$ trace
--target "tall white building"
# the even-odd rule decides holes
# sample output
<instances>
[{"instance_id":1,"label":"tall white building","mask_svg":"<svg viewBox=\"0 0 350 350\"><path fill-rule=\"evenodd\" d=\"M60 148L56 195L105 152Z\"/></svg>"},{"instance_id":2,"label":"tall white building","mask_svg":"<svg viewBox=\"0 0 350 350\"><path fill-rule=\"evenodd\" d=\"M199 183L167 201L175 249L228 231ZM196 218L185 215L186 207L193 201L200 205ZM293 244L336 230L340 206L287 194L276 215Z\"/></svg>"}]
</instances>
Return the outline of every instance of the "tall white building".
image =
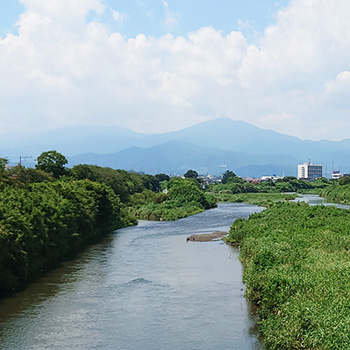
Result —
<instances>
[{"instance_id":1,"label":"tall white building","mask_svg":"<svg viewBox=\"0 0 350 350\"><path fill-rule=\"evenodd\" d=\"M320 165L316 165L312 163L308 162L302 164L298 164L298 179L302 179L306 180L311 181L315 180L317 178L322 177L322 166Z\"/></svg>"}]
</instances>

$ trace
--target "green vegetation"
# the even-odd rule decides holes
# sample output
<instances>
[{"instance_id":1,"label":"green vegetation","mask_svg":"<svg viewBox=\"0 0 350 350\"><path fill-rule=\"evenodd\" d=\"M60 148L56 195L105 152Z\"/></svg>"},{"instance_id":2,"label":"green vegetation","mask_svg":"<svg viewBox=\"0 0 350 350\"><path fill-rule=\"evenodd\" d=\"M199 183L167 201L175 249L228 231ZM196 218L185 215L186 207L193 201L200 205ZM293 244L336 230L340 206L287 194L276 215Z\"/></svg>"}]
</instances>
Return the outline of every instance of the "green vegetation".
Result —
<instances>
[{"instance_id":1,"label":"green vegetation","mask_svg":"<svg viewBox=\"0 0 350 350\"><path fill-rule=\"evenodd\" d=\"M137 223L137 219L166 220L173 220L191 215L212 207L216 204L212 197L204 193L196 179L170 179L166 174L142 175L126 171L89 165L79 165L70 169L66 169L67 159L57 151L47 151L38 156L38 163L35 169L27 169L20 165L6 170L7 158L0 158L0 290L11 290L20 286L34 273L63 258L88 242L100 236L116 229Z\"/></svg>"},{"instance_id":2,"label":"green vegetation","mask_svg":"<svg viewBox=\"0 0 350 350\"><path fill-rule=\"evenodd\" d=\"M320 195L325 198L329 201L339 203L346 204L350 204L350 184L348 184L346 177L339 179L338 183L336 183L332 186L330 186L324 189L320 192Z\"/></svg>"},{"instance_id":3,"label":"green vegetation","mask_svg":"<svg viewBox=\"0 0 350 350\"><path fill-rule=\"evenodd\" d=\"M175 220L196 214L210 208L216 206L216 202L213 197L205 193L200 189L200 185L196 180L189 178L184 179L180 178L174 178L169 181L164 181L162 185L166 190L167 193L152 193L151 191L147 190L140 193L135 193L130 200L132 205L129 210L136 218L146 220Z\"/></svg>"},{"instance_id":4,"label":"green vegetation","mask_svg":"<svg viewBox=\"0 0 350 350\"><path fill-rule=\"evenodd\" d=\"M285 193L320 193L325 188L333 184L333 182L324 178L320 178L313 182L308 182L303 180L299 180L292 176L274 181L265 181L253 184L245 181L230 171L226 171L223 175L222 183L210 185L206 191L216 198L216 200L220 202L246 202L265 206L277 201L294 199L297 196Z\"/></svg>"},{"instance_id":5,"label":"green vegetation","mask_svg":"<svg viewBox=\"0 0 350 350\"><path fill-rule=\"evenodd\" d=\"M267 207L277 202L291 200L295 199L297 196L297 194L275 193L251 193L229 194L221 193L218 195L212 194L217 201L222 202L234 202L239 203L243 202L248 203L253 205L257 205Z\"/></svg>"},{"instance_id":6,"label":"green vegetation","mask_svg":"<svg viewBox=\"0 0 350 350\"><path fill-rule=\"evenodd\" d=\"M196 179L198 178L198 172L195 171L190 169L190 170L187 171L184 175L185 178L189 178Z\"/></svg>"},{"instance_id":7,"label":"green vegetation","mask_svg":"<svg viewBox=\"0 0 350 350\"><path fill-rule=\"evenodd\" d=\"M37 159L37 166L36 164L37 169L41 170L47 173L50 173L53 177L58 178L66 173L65 165L68 163L67 159L61 154L56 151L52 150L52 151L43 152Z\"/></svg>"},{"instance_id":8,"label":"green vegetation","mask_svg":"<svg viewBox=\"0 0 350 350\"><path fill-rule=\"evenodd\" d=\"M303 203L284 202L275 204L264 211L253 215L247 220L238 219L232 226L227 241L241 246L240 257L244 266L244 281L247 287L246 296L257 305L260 329L268 349L345 349L350 348L350 230L350 211L333 207L316 206L311 207Z\"/></svg>"},{"instance_id":9,"label":"green vegetation","mask_svg":"<svg viewBox=\"0 0 350 350\"><path fill-rule=\"evenodd\" d=\"M45 267L48 263L56 261L88 241L106 232L114 230L127 224L121 216L121 203L119 199L107 186L89 181L58 181L52 182L33 183L24 188L17 187L2 183L0 201L0 290L16 288L26 280L33 273Z\"/></svg>"}]
</instances>

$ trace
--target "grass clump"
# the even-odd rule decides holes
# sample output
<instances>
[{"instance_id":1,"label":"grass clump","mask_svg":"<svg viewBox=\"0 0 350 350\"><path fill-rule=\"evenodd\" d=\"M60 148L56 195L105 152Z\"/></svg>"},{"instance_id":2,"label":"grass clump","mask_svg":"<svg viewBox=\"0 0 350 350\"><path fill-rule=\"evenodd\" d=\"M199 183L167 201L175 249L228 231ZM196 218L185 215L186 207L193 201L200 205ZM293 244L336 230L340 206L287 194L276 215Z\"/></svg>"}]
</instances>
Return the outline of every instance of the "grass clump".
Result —
<instances>
[{"instance_id":1,"label":"grass clump","mask_svg":"<svg viewBox=\"0 0 350 350\"><path fill-rule=\"evenodd\" d=\"M258 306L259 326L268 349L350 349L350 211L331 207L317 206L311 207L304 203L294 203L286 202L275 204L264 211L253 215L247 220L238 219L232 226L227 241L241 246L240 258L244 266L244 281L247 287L247 297Z\"/></svg>"}]
</instances>

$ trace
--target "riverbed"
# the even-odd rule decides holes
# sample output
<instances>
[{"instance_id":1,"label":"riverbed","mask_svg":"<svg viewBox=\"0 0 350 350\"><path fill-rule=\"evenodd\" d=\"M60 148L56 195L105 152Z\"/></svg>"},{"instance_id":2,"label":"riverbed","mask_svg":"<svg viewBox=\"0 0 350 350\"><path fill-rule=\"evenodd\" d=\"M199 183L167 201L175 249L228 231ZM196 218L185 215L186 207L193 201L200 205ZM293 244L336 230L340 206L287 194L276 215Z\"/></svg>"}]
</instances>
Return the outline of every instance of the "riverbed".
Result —
<instances>
[{"instance_id":1,"label":"riverbed","mask_svg":"<svg viewBox=\"0 0 350 350\"><path fill-rule=\"evenodd\" d=\"M166 349L197 350L262 349L255 326L254 314L244 296L245 290L242 281L242 267L238 259L239 252L236 248L228 246L220 240L209 242L187 242L186 238L193 234L203 234L215 231L228 231L234 220L240 217L245 218L263 208L242 203L227 203L197 215L173 222L140 222L138 226L121 229L88 248L72 260L63 263L56 269L39 278L12 297L0 301L0 350L21 349L31 350L80 349L84 350L97 349L150 350Z\"/></svg>"}]
</instances>

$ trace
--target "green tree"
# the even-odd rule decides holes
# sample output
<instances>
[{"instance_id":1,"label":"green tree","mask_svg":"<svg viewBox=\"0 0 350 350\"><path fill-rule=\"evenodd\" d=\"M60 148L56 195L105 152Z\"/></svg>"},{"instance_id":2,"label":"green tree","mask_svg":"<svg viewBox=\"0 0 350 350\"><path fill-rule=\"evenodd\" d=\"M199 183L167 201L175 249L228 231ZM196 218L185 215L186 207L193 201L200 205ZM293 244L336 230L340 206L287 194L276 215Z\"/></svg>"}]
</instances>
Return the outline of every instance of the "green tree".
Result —
<instances>
[{"instance_id":1,"label":"green tree","mask_svg":"<svg viewBox=\"0 0 350 350\"><path fill-rule=\"evenodd\" d=\"M228 170L223 174L222 179L222 183L225 184L231 179L235 178L237 177L235 173L229 170Z\"/></svg>"},{"instance_id":2,"label":"green tree","mask_svg":"<svg viewBox=\"0 0 350 350\"><path fill-rule=\"evenodd\" d=\"M28 185L32 183L35 183L47 181L53 181L53 179L52 175L48 173L38 169L28 168L23 167L23 166L19 164L10 170L9 169L9 174L16 179L18 183L24 185Z\"/></svg>"},{"instance_id":3,"label":"green tree","mask_svg":"<svg viewBox=\"0 0 350 350\"><path fill-rule=\"evenodd\" d=\"M162 173L158 174L155 175L155 176L159 182L165 181L169 181L170 179L169 175Z\"/></svg>"},{"instance_id":4,"label":"green tree","mask_svg":"<svg viewBox=\"0 0 350 350\"><path fill-rule=\"evenodd\" d=\"M339 185L345 185L350 184L350 176L348 175L341 177L338 181Z\"/></svg>"},{"instance_id":5,"label":"green tree","mask_svg":"<svg viewBox=\"0 0 350 350\"><path fill-rule=\"evenodd\" d=\"M8 164L9 160L6 158L0 158L0 171L4 171L7 164Z\"/></svg>"},{"instance_id":6,"label":"green tree","mask_svg":"<svg viewBox=\"0 0 350 350\"><path fill-rule=\"evenodd\" d=\"M61 154L54 150L50 150L52 151L43 152L37 159L37 163L36 168L51 174L56 178L58 178L66 173L66 169L65 166L68 162L66 158Z\"/></svg>"},{"instance_id":7,"label":"green tree","mask_svg":"<svg viewBox=\"0 0 350 350\"><path fill-rule=\"evenodd\" d=\"M185 178L188 178L197 179L198 175L198 172L194 171L196 170L191 170L191 169L187 171L184 175Z\"/></svg>"}]
</instances>

